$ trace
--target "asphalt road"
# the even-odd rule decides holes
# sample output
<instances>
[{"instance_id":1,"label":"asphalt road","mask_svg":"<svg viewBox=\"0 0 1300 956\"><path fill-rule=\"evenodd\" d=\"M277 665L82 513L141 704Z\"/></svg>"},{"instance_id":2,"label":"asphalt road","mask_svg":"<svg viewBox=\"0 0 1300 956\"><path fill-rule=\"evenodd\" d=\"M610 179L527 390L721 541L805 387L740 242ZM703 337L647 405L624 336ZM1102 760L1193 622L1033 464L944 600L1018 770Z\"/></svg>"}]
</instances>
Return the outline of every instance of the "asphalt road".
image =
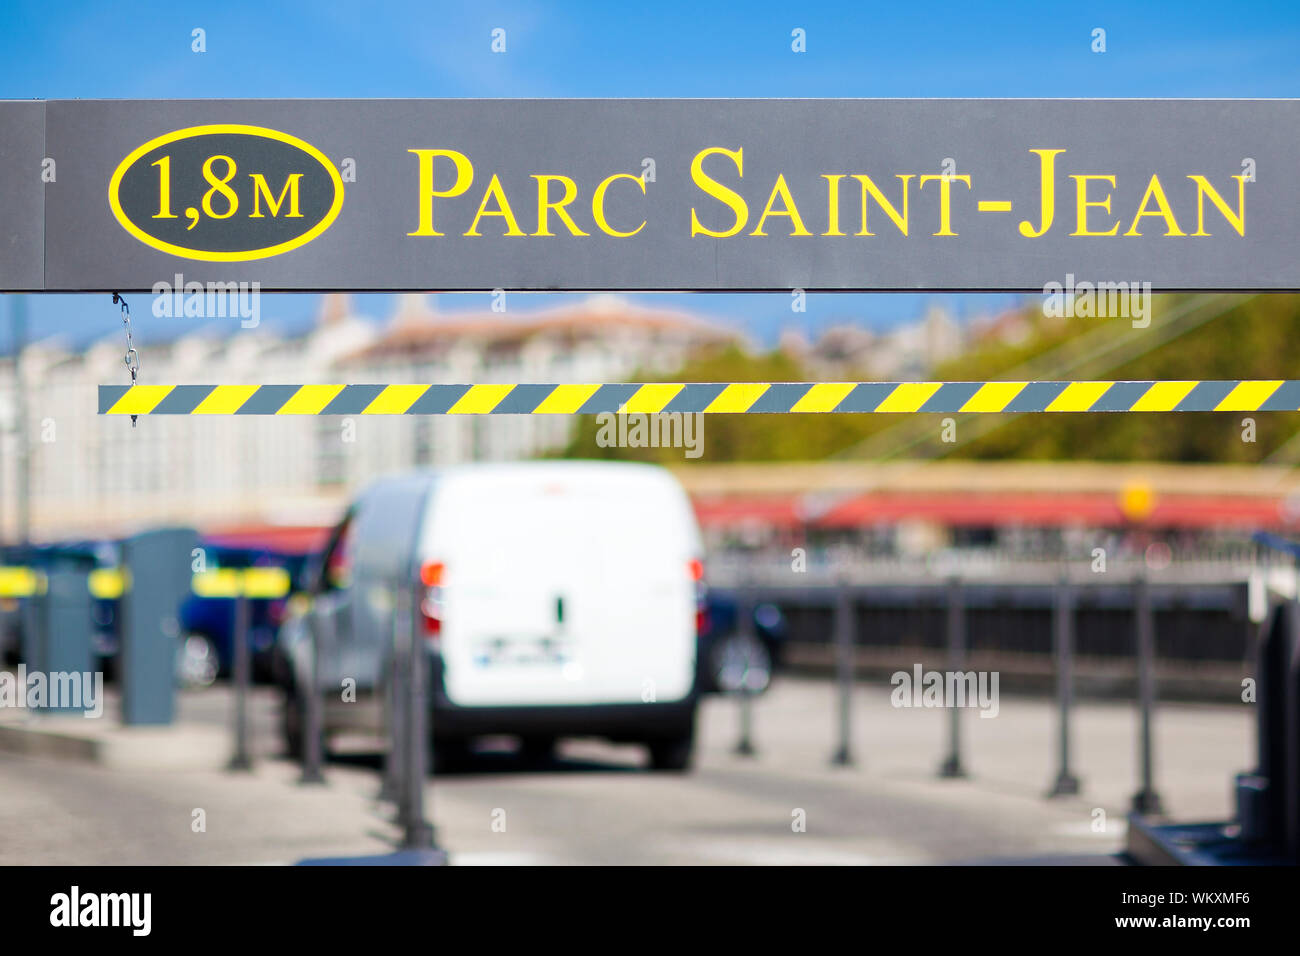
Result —
<instances>
[{"instance_id":1,"label":"asphalt road","mask_svg":"<svg viewBox=\"0 0 1300 956\"><path fill-rule=\"evenodd\" d=\"M1136 783L1136 723L1131 707L1109 703L1080 705L1075 733L1076 769L1085 787L1080 797L1047 800L1042 796L1054 775L1055 712L1048 701L1003 698L997 718L963 714L967 779L941 779L934 773L944 753L945 711L891 707L887 685L861 687L854 696L854 765L834 767L835 690L829 682L786 679L755 705L755 757L734 754L738 722L734 701L711 698L702 709L697 768L686 776L646 772L640 748L578 741L565 744L554 761L528 768L505 748L479 754L468 770L429 781L427 801L440 843L459 864L719 863L796 864L1019 862L1109 863L1123 842L1125 812ZM389 806L376 801L379 759L365 750L332 757L325 787L301 787L295 766L275 756L273 693L263 688L254 697L254 724L261 758L253 773L110 770L66 761L0 754L0 863L290 863L308 857L383 853L396 837ZM1171 815L1181 821L1229 816L1230 775L1251 763L1253 710L1242 706L1164 706L1156 719L1158 784ZM221 688L184 697L180 714L189 722L226 722L230 695Z\"/></svg>"}]
</instances>

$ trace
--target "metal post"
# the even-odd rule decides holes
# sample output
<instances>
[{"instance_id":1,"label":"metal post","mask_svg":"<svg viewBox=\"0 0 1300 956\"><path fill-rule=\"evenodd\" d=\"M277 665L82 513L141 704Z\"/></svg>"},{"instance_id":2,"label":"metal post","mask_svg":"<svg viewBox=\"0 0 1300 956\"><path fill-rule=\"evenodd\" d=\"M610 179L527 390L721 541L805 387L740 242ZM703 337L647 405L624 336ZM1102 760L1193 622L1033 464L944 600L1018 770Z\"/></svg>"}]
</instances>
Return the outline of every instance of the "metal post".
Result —
<instances>
[{"instance_id":1,"label":"metal post","mask_svg":"<svg viewBox=\"0 0 1300 956\"><path fill-rule=\"evenodd\" d=\"M385 758L384 773L379 799L396 803L398 820L404 820L406 792L403 782L406 778L405 763L408 751L406 741L406 695L408 688L408 679L406 673L406 654L403 644L402 628L399 624L400 608L395 602L392 612L392 633L390 647L390 665L388 675L388 749Z\"/></svg>"},{"instance_id":2,"label":"metal post","mask_svg":"<svg viewBox=\"0 0 1300 956\"><path fill-rule=\"evenodd\" d=\"M229 764L229 770L244 771L251 770L252 762L248 747L247 696L250 674L249 625L250 605L241 585L234 607L234 682L235 686L234 709L234 751Z\"/></svg>"},{"instance_id":3,"label":"metal post","mask_svg":"<svg viewBox=\"0 0 1300 956\"><path fill-rule=\"evenodd\" d=\"M1057 681L1059 770L1048 797L1076 795L1080 792L1080 782L1070 770L1070 724L1073 692L1074 613L1071 586L1067 575L1062 575L1057 587L1054 605L1054 645Z\"/></svg>"},{"instance_id":4,"label":"metal post","mask_svg":"<svg viewBox=\"0 0 1300 956\"><path fill-rule=\"evenodd\" d=\"M303 738L302 747L302 770L299 783L304 785L325 783L323 772L321 673L320 665L321 645L319 616L312 610L304 617L310 639L311 663L308 673L308 684L300 695Z\"/></svg>"},{"instance_id":5,"label":"metal post","mask_svg":"<svg viewBox=\"0 0 1300 956\"><path fill-rule=\"evenodd\" d=\"M121 691L121 714L124 725L170 725L175 715L176 655L180 635L179 610L193 588L192 555L200 540L193 528L177 527L150 530L127 538L122 542L122 563L130 579L118 602L118 623L121 642L118 657L118 680Z\"/></svg>"},{"instance_id":6,"label":"metal post","mask_svg":"<svg viewBox=\"0 0 1300 956\"><path fill-rule=\"evenodd\" d=\"M17 523L16 536L19 545L26 545L30 539L30 484L31 474L29 428L27 408L26 384L22 361L22 354L26 346L26 296L19 294L12 298L13 316L13 339L15 380L14 403L16 422L17 465Z\"/></svg>"},{"instance_id":7,"label":"metal post","mask_svg":"<svg viewBox=\"0 0 1300 956\"><path fill-rule=\"evenodd\" d=\"M966 651L966 623L962 585L959 578L951 577L947 587L947 642L949 670L955 674L964 670ZM968 776L961 760L960 734L961 708L955 706L955 701L949 701L949 752L939 769L939 776L946 778L960 778Z\"/></svg>"},{"instance_id":8,"label":"metal post","mask_svg":"<svg viewBox=\"0 0 1300 956\"><path fill-rule=\"evenodd\" d=\"M838 690L838 745L831 759L832 765L847 766L853 763L851 743L851 703L854 681L855 606L847 582L841 582L837 590L834 617L834 634Z\"/></svg>"},{"instance_id":9,"label":"metal post","mask_svg":"<svg viewBox=\"0 0 1300 956\"><path fill-rule=\"evenodd\" d=\"M20 608L21 620L21 657L31 670L46 670L47 648L49 640L50 596L48 589L43 593L35 593L22 599Z\"/></svg>"},{"instance_id":10,"label":"metal post","mask_svg":"<svg viewBox=\"0 0 1300 956\"><path fill-rule=\"evenodd\" d=\"M1155 695L1155 624L1151 603L1149 582L1144 571L1140 571L1135 583L1134 603L1140 728L1139 734L1140 788L1133 798L1131 807L1135 813L1149 815L1162 813L1162 805L1153 783L1152 714Z\"/></svg>"},{"instance_id":11,"label":"metal post","mask_svg":"<svg viewBox=\"0 0 1300 956\"><path fill-rule=\"evenodd\" d=\"M38 659L28 659L28 667L38 669L48 674L84 674L92 680L93 660L91 645L91 596L88 589L88 571L83 567L56 565L47 572L45 594L37 598L43 603L41 653ZM86 709L88 691L83 687L83 707L77 707L67 701L62 701L63 707L56 708L52 699L44 713L69 713Z\"/></svg>"},{"instance_id":12,"label":"metal post","mask_svg":"<svg viewBox=\"0 0 1300 956\"><path fill-rule=\"evenodd\" d=\"M426 721L427 707L425 688L427 662L422 644L416 636L416 615L418 611L412 587L399 587L396 613L406 651L409 688L406 698L406 741L408 748L406 763L406 789L403 850L436 850L433 827L425 817L424 796L429 740Z\"/></svg>"},{"instance_id":13,"label":"metal post","mask_svg":"<svg viewBox=\"0 0 1300 956\"><path fill-rule=\"evenodd\" d=\"M1282 789L1283 825L1283 841L1291 860L1300 862L1300 602L1300 594L1288 604L1289 617L1285 640L1281 655L1282 671L1274 685L1282 689L1283 698L1277 710L1284 717L1279 735L1283 744L1284 764L1279 770L1282 778L1276 785L1270 780L1270 786L1280 785Z\"/></svg>"},{"instance_id":14,"label":"metal post","mask_svg":"<svg viewBox=\"0 0 1300 956\"><path fill-rule=\"evenodd\" d=\"M751 757L756 755L756 749L752 741L753 719L752 710L753 694L749 684L749 676L747 670L742 673L740 686L737 691L739 714L739 736L734 753L739 756ZM738 592L737 603L737 627L740 637L758 641L755 631L754 612L754 594L752 586L743 585Z\"/></svg>"}]
</instances>

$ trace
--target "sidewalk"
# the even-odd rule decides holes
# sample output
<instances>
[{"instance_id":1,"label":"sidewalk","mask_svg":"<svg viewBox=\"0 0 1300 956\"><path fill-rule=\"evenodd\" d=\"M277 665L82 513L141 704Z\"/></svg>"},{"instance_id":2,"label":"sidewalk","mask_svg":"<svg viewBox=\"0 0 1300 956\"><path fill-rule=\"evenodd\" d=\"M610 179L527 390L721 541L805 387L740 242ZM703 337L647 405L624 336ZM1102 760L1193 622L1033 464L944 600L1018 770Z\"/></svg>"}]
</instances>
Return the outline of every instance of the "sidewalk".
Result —
<instances>
[{"instance_id":1,"label":"sidewalk","mask_svg":"<svg viewBox=\"0 0 1300 956\"><path fill-rule=\"evenodd\" d=\"M123 726L119 688L107 687L102 715L95 717L73 714L50 714L23 708L0 708L0 752L76 760L111 768L145 770L191 770L223 768L233 752L233 694L227 687L177 693L175 721L169 726ZM254 688L249 697L250 732L254 747L274 753L273 725L275 690L268 688Z\"/></svg>"},{"instance_id":2,"label":"sidewalk","mask_svg":"<svg viewBox=\"0 0 1300 956\"><path fill-rule=\"evenodd\" d=\"M454 863L802 863L1111 862L1123 845L1129 801L1136 786L1136 719L1132 706L1086 701L1077 708L1074 769L1084 785L1079 797L1043 799L1054 774L1055 710L1050 700L1002 697L996 719L963 713L966 779L940 779L935 771L945 754L946 711L891 707L887 688L873 682L854 691L854 765L835 768L836 690L831 682L783 678L754 707L756 757L736 756L736 702L710 697L701 710L696 770L684 775L646 773L641 747L586 741L566 743L555 762L529 769L505 751L480 755L468 772L432 778L426 791L430 817ZM276 757L274 692L263 688L253 694L252 721L257 764L250 774L222 770L228 750L206 768L106 767L83 761L0 753L0 864L285 864L311 858L377 855L391 852L398 835L389 805L377 803L380 761L376 757L336 756L326 767L327 786L300 787L297 766ZM1253 763L1253 710L1250 705L1163 705L1156 714L1156 784L1172 817L1184 823L1231 816L1230 776ZM229 690L219 688L181 696L179 737L228 738ZM207 832L193 832L194 811L202 809ZM806 830L791 827L797 813L806 814Z\"/></svg>"}]
</instances>

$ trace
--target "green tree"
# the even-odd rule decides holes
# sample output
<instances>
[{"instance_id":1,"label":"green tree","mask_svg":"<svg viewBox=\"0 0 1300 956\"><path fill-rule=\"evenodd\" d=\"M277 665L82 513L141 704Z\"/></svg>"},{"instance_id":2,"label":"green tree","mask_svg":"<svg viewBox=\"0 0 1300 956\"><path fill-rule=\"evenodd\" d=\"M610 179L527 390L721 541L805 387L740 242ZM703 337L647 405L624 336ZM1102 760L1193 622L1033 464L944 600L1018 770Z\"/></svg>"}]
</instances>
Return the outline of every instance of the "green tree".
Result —
<instances>
[{"instance_id":1,"label":"green tree","mask_svg":"<svg viewBox=\"0 0 1300 956\"><path fill-rule=\"evenodd\" d=\"M706 418L703 461L791 461L878 454L993 459L1160 460L1186 462L1258 462L1274 454L1300 430L1300 412L1174 414L1170 413L979 416L968 426L978 437L947 447L938 441L940 416L834 415L717 415ZM1032 333L1018 343L989 342L937 367L932 377L941 381L973 381L1018 378L1024 371L1063 362L1076 370L1060 377L1126 380L1286 379L1300 377L1300 296L1277 294L1242 298L1208 321L1147 350L1140 336L1162 334L1161 317L1199 304L1189 296L1157 296L1151 329L1133 329L1129 319L1045 320L1036 308L1025 314ZM778 351L751 355L734 346L700 353L670 377L635 374L632 381L731 382L816 381L791 355ZM682 463L681 449L633 449L598 446L596 417L584 416L564 456ZM1114 361L1103 356L1089 362L1069 364L1071 349L1083 354L1110 341L1110 335L1131 337L1122 343L1137 357ZM1255 419L1255 443L1242 441L1243 418Z\"/></svg>"}]
</instances>

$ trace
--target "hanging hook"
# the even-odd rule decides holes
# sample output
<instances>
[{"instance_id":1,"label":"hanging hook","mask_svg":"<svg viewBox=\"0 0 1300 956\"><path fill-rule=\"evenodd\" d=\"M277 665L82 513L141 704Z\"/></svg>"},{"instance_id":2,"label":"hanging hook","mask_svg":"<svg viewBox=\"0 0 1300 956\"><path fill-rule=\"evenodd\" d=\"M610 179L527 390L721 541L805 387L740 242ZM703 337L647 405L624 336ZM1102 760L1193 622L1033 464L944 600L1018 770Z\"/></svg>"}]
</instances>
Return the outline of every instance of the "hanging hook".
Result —
<instances>
[{"instance_id":1,"label":"hanging hook","mask_svg":"<svg viewBox=\"0 0 1300 956\"><path fill-rule=\"evenodd\" d=\"M139 352L134 348L130 320L129 306L124 298L115 291L112 295L113 304L120 305L122 318L125 329L127 346L124 358L124 362L130 374L132 388L136 385L139 366ZM137 415L130 415L133 429L137 422Z\"/></svg>"}]
</instances>

